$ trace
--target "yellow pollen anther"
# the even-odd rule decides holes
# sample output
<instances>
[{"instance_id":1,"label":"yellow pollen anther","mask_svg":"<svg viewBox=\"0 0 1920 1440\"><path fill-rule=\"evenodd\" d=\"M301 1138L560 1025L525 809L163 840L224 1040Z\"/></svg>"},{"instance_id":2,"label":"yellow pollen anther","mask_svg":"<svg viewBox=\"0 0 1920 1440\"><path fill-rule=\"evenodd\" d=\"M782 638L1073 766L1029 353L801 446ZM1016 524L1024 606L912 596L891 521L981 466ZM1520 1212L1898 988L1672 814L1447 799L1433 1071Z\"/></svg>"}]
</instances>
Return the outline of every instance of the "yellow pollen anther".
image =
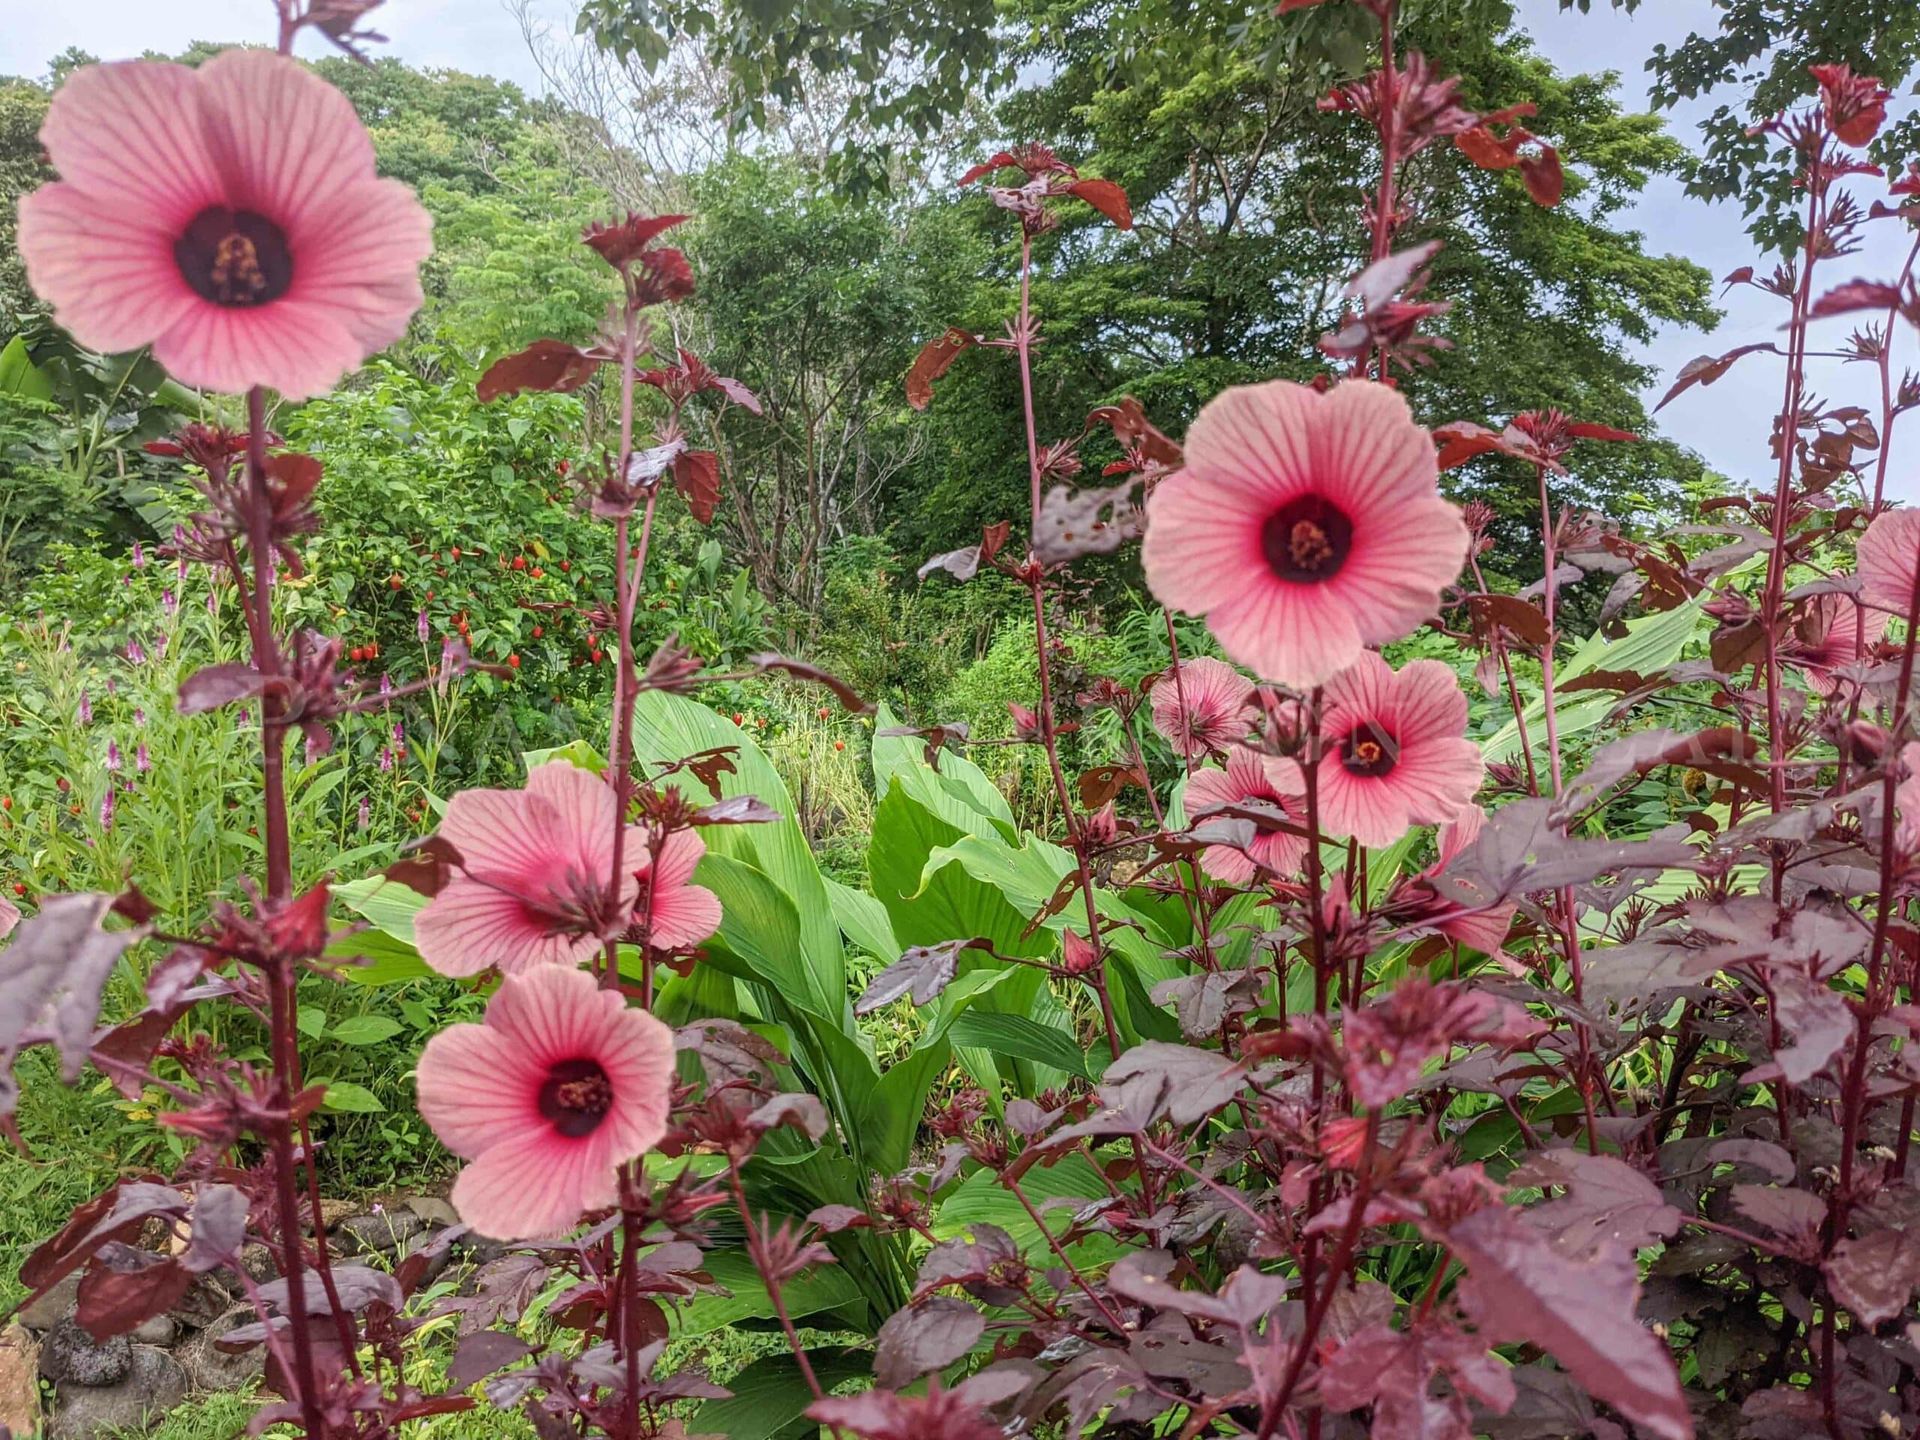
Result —
<instances>
[{"instance_id":1,"label":"yellow pollen anther","mask_svg":"<svg viewBox=\"0 0 1920 1440\"><path fill-rule=\"evenodd\" d=\"M216 249L210 273L211 284L223 304L244 304L252 302L267 286L267 281L261 269L254 242L235 231L222 238Z\"/></svg>"},{"instance_id":2,"label":"yellow pollen anther","mask_svg":"<svg viewBox=\"0 0 1920 1440\"><path fill-rule=\"evenodd\" d=\"M1312 520L1301 519L1293 524L1289 538L1289 550L1294 564L1302 570L1318 570L1333 554L1333 548L1324 529Z\"/></svg>"}]
</instances>

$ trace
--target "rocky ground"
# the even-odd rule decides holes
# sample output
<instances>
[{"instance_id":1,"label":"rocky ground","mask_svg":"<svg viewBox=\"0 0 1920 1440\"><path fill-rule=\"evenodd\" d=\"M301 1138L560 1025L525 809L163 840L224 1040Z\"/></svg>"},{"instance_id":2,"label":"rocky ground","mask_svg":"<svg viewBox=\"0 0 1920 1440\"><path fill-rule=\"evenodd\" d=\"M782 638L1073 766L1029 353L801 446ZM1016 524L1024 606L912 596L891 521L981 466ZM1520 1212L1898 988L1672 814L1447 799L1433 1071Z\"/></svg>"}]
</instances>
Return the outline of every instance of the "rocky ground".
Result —
<instances>
[{"instance_id":1,"label":"rocky ground","mask_svg":"<svg viewBox=\"0 0 1920 1440\"><path fill-rule=\"evenodd\" d=\"M224 1341L228 1333L257 1319L238 1276L218 1270L200 1279L171 1313L147 1321L130 1334L97 1340L75 1321L79 1271L20 1309L0 1333L0 1424L18 1437L44 1436L44 1440L92 1440L149 1424L192 1395L243 1389L262 1373L263 1349L258 1345L236 1347ZM351 1202L323 1203L330 1254L390 1269L456 1221L444 1198L411 1195L368 1208ZM278 1271L267 1247L253 1244L242 1259L254 1281L270 1280ZM453 1261L457 1248L438 1247L429 1270L430 1277ZM145 1236L149 1249L165 1249L167 1235Z\"/></svg>"}]
</instances>

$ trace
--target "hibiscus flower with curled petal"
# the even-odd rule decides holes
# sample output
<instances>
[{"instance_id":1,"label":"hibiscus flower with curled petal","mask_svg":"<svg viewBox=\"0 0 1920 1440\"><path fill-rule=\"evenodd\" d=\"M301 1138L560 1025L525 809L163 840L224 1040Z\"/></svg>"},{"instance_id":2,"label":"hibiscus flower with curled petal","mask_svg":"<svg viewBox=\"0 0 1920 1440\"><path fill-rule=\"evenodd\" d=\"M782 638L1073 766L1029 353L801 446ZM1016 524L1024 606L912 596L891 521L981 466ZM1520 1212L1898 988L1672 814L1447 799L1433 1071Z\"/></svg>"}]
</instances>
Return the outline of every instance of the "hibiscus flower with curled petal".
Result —
<instances>
[{"instance_id":1,"label":"hibiscus flower with curled petal","mask_svg":"<svg viewBox=\"0 0 1920 1440\"><path fill-rule=\"evenodd\" d=\"M59 178L21 200L18 245L31 284L77 341L98 351L121 352L151 345L155 358L182 383L236 394L260 385L297 399L325 391L368 357L399 339L422 300L418 269L431 250L431 219L408 186L376 175L373 145L346 96L296 60L264 51L222 51L197 68L145 60L87 66L67 78L50 105L40 137Z\"/></svg>"},{"instance_id":2,"label":"hibiscus flower with curled petal","mask_svg":"<svg viewBox=\"0 0 1920 1440\"><path fill-rule=\"evenodd\" d=\"M1327 834L1373 847L1389 846L1414 826L1458 820L1471 805L1485 770L1478 746L1463 736L1469 708L1452 670L1437 660L1416 660L1396 673L1380 655L1370 652L1327 685L1321 723L1323 747L1318 771L1319 817Z\"/></svg>"},{"instance_id":3,"label":"hibiscus flower with curled petal","mask_svg":"<svg viewBox=\"0 0 1920 1440\"><path fill-rule=\"evenodd\" d=\"M429 1040L417 1068L419 1110L444 1144L471 1162L455 1182L451 1199L462 1220L482 1235L499 1240L551 1238L572 1229L585 1213L615 1203L618 1167L657 1145L665 1133L674 1074L674 1038L669 1028L580 970L546 967L506 979L487 1006L484 1023L452 1025Z\"/></svg>"},{"instance_id":4,"label":"hibiscus flower with curled petal","mask_svg":"<svg viewBox=\"0 0 1920 1440\"><path fill-rule=\"evenodd\" d=\"M1439 497L1435 446L1397 391L1371 381L1345 381L1324 394L1290 381L1228 389L1203 409L1186 437L1184 470L1161 481L1149 498L1142 562L1155 597L1176 610L1202 614L1227 655L1267 679L1302 690L1323 683L1358 660L1363 648L1403 638L1428 619L1465 561L1469 533L1458 509Z\"/></svg>"}]
</instances>

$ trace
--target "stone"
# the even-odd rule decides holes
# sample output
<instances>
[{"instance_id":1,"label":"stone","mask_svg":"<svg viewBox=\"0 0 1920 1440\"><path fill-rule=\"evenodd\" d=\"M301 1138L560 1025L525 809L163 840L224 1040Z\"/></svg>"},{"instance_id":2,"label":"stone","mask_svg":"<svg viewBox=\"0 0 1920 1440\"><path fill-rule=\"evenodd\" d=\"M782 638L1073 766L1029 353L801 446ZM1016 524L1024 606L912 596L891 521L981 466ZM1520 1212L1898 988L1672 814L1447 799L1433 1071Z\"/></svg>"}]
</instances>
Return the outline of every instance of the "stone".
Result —
<instances>
[{"instance_id":1,"label":"stone","mask_svg":"<svg viewBox=\"0 0 1920 1440\"><path fill-rule=\"evenodd\" d=\"M341 1222L332 1232L342 1254L350 1255L377 1255L390 1253L426 1228L426 1222L409 1209L395 1208L375 1213L356 1215Z\"/></svg>"},{"instance_id":2,"label":"stone","mask_svg":"<svg viewBox=\"0 0 1920 1440\"><path fill-rule=\"evenodd\" d=\"M432 1228L445 1228L460 1223L458 1213L447 1199L435 1196L413 1196L404 1201L406 1208Z\"/></svg>"},{"instance_id":3,"label":"stone","mask_svg":"<svg viewBox=\"0 0 1920 1440\"><path fill-rule=\"evenodd\" d=\"M178 1336L179 1322L169 1315L158 1315L145 1320L131 1332L129 1338L133 1343L150 1345L165 1349L172 1347Z\"/></svg>"},{"instance_id":4,"label":"stone","mask_svg":"<svg viewBox=\"0 0 1920 1440\"><path fill-rule=\"evenodd\" d=\"M0 1331L0 1429L9 1429L16 1437L27 1437L38 1434L41 1418L38 1366L39 1342L22 1326L13 1322Z\"/></svg>"},{"instance_id":5,"label":"stone","mask_svg":"<svg viewBox=\"0 0 1920 1440\"><path fill-rule=\"evenodd\" d=\"M72 1316L77 1306L77 1294L82 1272L76 1269L53 1286L47 1293L21 1309L16 1316L20 1323L33 1330L40 1331L50 1330L61 1321Z\"/></svg>"},{"instance_id":6,"label":"stone","mask_svg":"<svg viewBox=\"0 0 1920 1440\"><path fill-rule=\"evenodd\" d=\"M47 1333L40 1352L39 1369L44 1378L64 1387L104 1387L117 1385L127 1377L131 1363L132 1342L124 1334L98 1342L73 1319L61 1322Z\"/></svg>"},{"instance_id":7,"label":"stone","mask_svg":"<svg viewBox=\"0 0 1920 1440\"><path fill-rule=\"evenodd\" d=\"M202 1391L237 1391L264 1372L264 1345L255 1345L241 1351L230 1353L219 1349L216 1343L222 1336L239 1327L256 1323L258 1318L249 1302L234 1305L178 1350L177 1355L194 1387Z\"/></svg>"},{"instance_id":8,"label":"stone","mask_svg":"<svg viewBox=\"0 0 1920 1440\"><path fill-rule=\"evenodd\" d=\"M191 1328L203 1327L222 1315L234 1302L235 1295L211 1273L197 1277L187 1292L170 1312L176 1321ZM239 1290L238 1282L232 1282L232 1289Z\"/></svg>"},{"instance_id":9,"label":"stone","mask_svg":"<svg viewBox=\"0 0 1920 1440\"><path fill-rule=\"evenodd\" d=\"M188 1395L188 1378L182 1366L167 1351L145 1345L132 1347L129 1372L119 1384L96 1388L61 1386L55 1403L47 1440L103 1440L124 1430L137 1430L152 1418L180 1404Z\"/></svg>"},{"instance_id":10,"label":"stone","mask_svg":"<svg viewBox=\"0 0 1920 1440\"><path fill-rule=\"evenodd\" d=\"M354 1214L358 1207L355 1201L340 1199L324 1199L320 1200L320 1215L323 1228L330 1231L342 1221ZM303 1203L302 1208L304 1214L307 1207Z\"/></svg>"},{"instance_id":11,"label":"stone","mask_svg":"<svg viewBox=\"0 0 1920 1440\"><path fill-rule=\"evenodd\" d=\"M276 1277L280 1272L272 1249L262 1242L254 1241L243 1246L240 1253L240 1266L257 1283L263 1283Z\"/></svg>"}]
</instances>

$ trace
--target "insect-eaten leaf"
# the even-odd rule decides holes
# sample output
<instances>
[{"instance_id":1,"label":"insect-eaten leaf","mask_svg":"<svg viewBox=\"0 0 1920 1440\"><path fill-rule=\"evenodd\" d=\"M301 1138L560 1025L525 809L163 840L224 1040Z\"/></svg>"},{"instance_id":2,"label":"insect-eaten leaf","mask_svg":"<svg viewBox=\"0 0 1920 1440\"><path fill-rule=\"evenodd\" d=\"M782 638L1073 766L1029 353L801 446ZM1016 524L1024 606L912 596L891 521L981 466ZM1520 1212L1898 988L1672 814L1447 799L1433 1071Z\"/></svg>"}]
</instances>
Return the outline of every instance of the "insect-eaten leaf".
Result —
<instances>
[{"instance_id":1,"label":"insect-eaten leaf","mask_svg":"<svg viewBox=\"0 0 1920 1440\"><path fill-rule=\"evenodd\" d=\"M477 385L478 398L484 403L525 391L568 392L579 389L591 378L607 357L558 340L542 339L521 351L498 360L484 373Z\"/></svg>"},{"instance_id":2,"label":"insect-eaten leaf","mask_svg":"<svg viewBox=\"0 0 1920 1440\"><path fill-rule=\"evenodd\" d=\"M927 343L918 353L907 375L906 388L909 405L918 410L926 410L933 397L933 382L942 376L964 350L975 347L980 343L972 334L957 328L949 328L943 335Z\"/></svg>"},{"instance_id":3,"label":"insect-eaten leaf","mask_svg":"<svg viewBox=\"0 0 1920 1440\"><path fill-rule=\"evenodd\" d=\"M909 994L916 1005L926 1005L936 998L955 978L960 954L973 948L991 953L990 941L977 938L942 941L931 945L910 947L898 959L875 976L854 1008L856 1015L865 1015Z\"/></svg>"}]
</instances>

